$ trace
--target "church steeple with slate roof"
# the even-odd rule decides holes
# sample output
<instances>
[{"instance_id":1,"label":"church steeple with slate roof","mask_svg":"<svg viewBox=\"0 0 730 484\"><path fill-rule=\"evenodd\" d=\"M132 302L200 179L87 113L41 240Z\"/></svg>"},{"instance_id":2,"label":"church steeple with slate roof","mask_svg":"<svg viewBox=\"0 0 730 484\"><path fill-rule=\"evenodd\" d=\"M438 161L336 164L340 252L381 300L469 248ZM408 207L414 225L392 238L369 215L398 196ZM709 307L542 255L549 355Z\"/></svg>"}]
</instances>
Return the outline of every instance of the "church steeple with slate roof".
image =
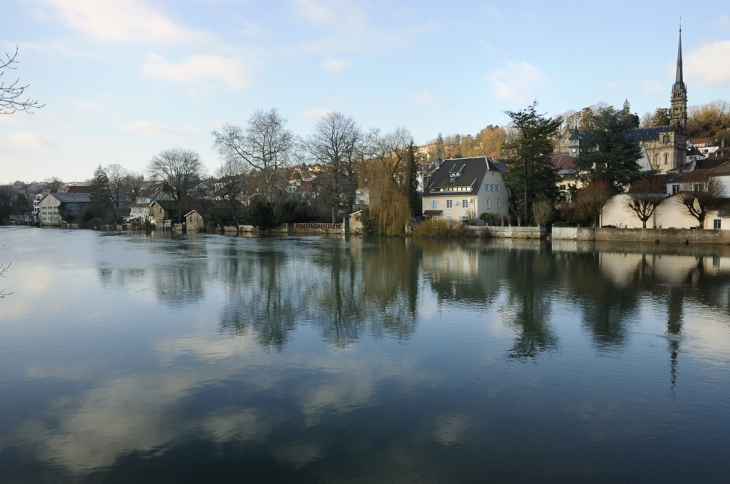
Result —
<instances>
[{"instance_id":1,"label":"church steeple with slate roof","mask_svg":"<svg viewBox=\"0 0 730 484\"><path fill-rule=\"evenodd\" d=\"M672 126L679 128L683 131L686 131L687 113L687 87L683 80L682 50L681 35L681 27L680 25L678 51L676 71L676 78L672 88L670 117Z\"/></svg>"},{"instance_id":2,"label":"church steeple with slate roof","mask_svg":"<svg viewBox=\"0 0 730 484\"><path fill-rule=\"evenodd\" d=\"M687 123L687 87L683 79L682 51L681 34L681 26L680 24L679 35L679 40L675 82L672 87L671 99L670 116L671 124L674 131L674 167L680 166L684 163L687 137L686 133Z\"/></svg>"}]
</instances>

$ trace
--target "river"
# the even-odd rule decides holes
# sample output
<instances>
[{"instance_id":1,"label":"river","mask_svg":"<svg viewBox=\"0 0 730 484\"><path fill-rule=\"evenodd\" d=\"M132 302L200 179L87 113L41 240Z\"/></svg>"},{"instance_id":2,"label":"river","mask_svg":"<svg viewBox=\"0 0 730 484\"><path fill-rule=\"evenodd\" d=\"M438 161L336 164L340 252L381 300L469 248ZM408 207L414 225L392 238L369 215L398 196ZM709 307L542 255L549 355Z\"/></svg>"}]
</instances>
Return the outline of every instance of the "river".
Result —
<instances>
[{"instance_id":1,"label":"river","mask_svg":"<svg viewBox=\"0 0 730 484\"><path fill-rule=\"evenodd\" d=\"M297 237L254 238L3 227L0 231L0 263L11 265L0 280L7 297L0 299L0 482L324 482L561 482L727 482L730 477L730 247L487 241Z\"/></svg>"}]
</instances>

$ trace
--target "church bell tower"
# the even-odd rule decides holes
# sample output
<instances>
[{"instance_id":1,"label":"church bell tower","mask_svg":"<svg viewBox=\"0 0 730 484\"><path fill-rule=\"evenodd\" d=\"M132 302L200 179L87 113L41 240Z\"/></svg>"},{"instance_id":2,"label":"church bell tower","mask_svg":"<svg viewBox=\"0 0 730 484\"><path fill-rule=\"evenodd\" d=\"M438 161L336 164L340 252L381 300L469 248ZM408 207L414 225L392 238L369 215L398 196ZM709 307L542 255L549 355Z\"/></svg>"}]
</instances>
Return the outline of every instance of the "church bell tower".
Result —
<instances>
[{"instance_id":1,"label":"church bell tower","mask_svg":"<svg viewBox=\"0 0 730 484\"><path fill-rule=\"evenodd\" d=\"M674 168L681 166L685 162L687 136L686 132L687 122L687 90L686 85L683 80L682 55L681 30L680 25L679 36L679 41L675 83L673 84L671 96L670 120L674 130Z\"/></svg>"}]
</instances>

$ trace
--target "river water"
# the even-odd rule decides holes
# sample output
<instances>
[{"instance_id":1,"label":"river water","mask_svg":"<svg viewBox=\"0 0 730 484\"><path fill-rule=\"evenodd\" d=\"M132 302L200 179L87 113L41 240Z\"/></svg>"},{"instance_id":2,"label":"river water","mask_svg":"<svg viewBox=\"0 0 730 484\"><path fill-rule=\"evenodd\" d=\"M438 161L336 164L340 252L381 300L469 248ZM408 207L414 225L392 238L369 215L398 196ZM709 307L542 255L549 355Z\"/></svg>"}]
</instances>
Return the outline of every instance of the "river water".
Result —
<instances>
[{"instance_id":1,"label":"river water","mask_svg":"<svg viewBox=\"0 0 730 484\"><path fill-rule=\"evenodd\" d=\"M0 231L0 263L11 264L0 284L10 295L0 300L0 482L435 482L728 482L730 478L730 247L611 245L590 244L299 237L251 238L210 235L135 234L4 227Z\"/></svg>"}]
</instances>

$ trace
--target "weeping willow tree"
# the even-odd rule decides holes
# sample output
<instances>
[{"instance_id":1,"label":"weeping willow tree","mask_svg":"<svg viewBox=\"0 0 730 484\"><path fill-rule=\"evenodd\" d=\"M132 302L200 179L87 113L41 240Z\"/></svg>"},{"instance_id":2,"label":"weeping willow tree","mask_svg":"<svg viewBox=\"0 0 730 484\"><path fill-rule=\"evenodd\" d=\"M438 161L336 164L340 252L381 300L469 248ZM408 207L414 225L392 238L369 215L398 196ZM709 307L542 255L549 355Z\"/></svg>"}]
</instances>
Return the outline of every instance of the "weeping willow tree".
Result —
<instances>
[{"instance_id":1,"label":"weeping willow tree","mask_svg":"<svg viewBox=\"0 0 730 484\"><path fill-rule=\"evenodd\" d=\"M369 200L368 215L374 229L379 233L386 235L399 235L404 233L406 224L412 215L412 211L409 196L412 177L409 170L415 163L409 163L409 157L413 153L407 149L412 141L411 133L404 128L398 128L394 132L382 135L379 130L373 130L367 135L364 146L360 180L360 188L369 192Z\"/></svg>"}]
</instances>

